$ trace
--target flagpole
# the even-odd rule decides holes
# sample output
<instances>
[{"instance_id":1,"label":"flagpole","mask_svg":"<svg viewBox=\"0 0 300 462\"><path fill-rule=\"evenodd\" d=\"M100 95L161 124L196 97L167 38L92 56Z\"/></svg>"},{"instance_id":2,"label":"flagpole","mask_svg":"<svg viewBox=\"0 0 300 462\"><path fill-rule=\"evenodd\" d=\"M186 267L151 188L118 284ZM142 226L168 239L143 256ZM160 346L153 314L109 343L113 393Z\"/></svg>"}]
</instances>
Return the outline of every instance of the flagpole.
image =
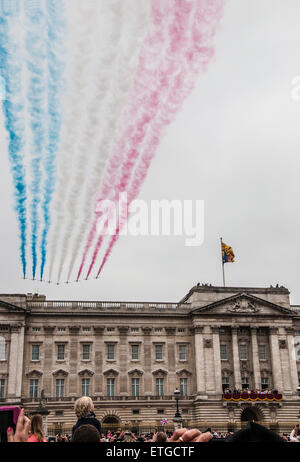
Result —
<instances>
[{"instance_id":1,"label":"flagpole","mask_svg":"<svg viewBox=\"0 0 300 462\"><path fill-rule=\"evenodd\" d=\"M225 288L225 275L224 266L223 257L222 246L223 240L222 242L222 237L220 238L221 244L221 253L222 265L223 281L223 285Z\"/></svg>"}]
</instances>

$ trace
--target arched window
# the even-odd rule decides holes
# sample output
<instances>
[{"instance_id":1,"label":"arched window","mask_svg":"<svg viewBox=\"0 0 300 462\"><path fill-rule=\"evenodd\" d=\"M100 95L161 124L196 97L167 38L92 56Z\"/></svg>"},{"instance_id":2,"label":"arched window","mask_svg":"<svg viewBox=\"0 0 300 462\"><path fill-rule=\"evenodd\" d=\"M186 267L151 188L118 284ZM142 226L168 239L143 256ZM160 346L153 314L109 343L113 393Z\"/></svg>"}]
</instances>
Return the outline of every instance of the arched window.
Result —
<instances>
[{"instance_id":1,"label":"arched window","mask_svg":"<svg viewBox=\"0 0 300 462\"><path fill-rule=\"evenodd\" d=\"M0 336L0 361L5 361L6 359L7 350L7 346L6 341L4 337Z\"/></svg>"}]
</instances>

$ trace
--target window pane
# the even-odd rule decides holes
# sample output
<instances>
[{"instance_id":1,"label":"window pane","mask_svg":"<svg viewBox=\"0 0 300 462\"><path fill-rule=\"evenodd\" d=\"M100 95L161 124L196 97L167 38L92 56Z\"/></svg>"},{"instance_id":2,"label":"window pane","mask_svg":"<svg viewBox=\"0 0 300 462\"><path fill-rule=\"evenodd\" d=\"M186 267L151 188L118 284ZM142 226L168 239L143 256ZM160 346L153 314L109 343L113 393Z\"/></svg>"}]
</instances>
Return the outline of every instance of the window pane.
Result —
<instances>
[{"instance_id":1,"label":"window pane","mask_svg":"<svg viewBox=\"0 0 300 462\"><path fill-rule=\"evenodd\" d=\"M57 350L57 359L60 360L64 360L65 358L65 345L58 345Z\"/></svg>"},{"instance_id":2,"label":"window pane","mask_svg":"<svg viewBox=\"0 0 300 462\"><path fill-rule=\"evenodd\" d=\"M247 346L245 345L240 345L240 359L242 360L246 360L247 358Z\"/></svg>"},{"instance_id":3,"label":"window pane","mask_svg":"<svg viewBox=\"0 0 300 462\"><path fill-rule=\"evenodd\" d=\"M37 398L38 396L38 379L30 379L30 387L29 392L30 398Z\"/></svg>"},{"instance_id":4,"label":"window pane","mask_svg":"<svg viewBox=\"0 0 300 462\"><path fill-rule=\"evenodd\" d=\"M0 398L4 398L5 396L5 379L0 379Z\"/></svg>"},{"instance_id":5,"label":"window pane","mask_svg":"<svg viewBox=\"0 0 300 462\"><path fill-rule=\"evenodd\" d=\"M39 356L40 346L38 345L32 345L32 360L39 360Z\"/></svg>"},{"instance_id":6,"label":"window pane","mask_svg":"<svg viewBox=\"0 0 300 462\"><path fill-rule=\"evenodd\" d=\"M0 337L0 362L2 359L2 361L6 360L6 353L7 345L4 337Z\"/></svg>"},{"instance_id":7,"label":"window pane","mask_svg":"<svg viewBox=\"0 0 300 462\"><path fill-rule=\"evenodd\" d=\"M139 396L139 391L140 379L138 378L132 378L131 382L132 388L132 396Z\"/></svg>"},{"instance_id":8,"label":"window pane","mask_svg":"<svg viewBox=\"0 0 300 462\"><path fill-rule=\"evenodd\" d=\"M163 359L163 355L162 350L163 349L162 345L156 345L155 348L155 354L156 360L161 360Z\"/></svg>"},{"instance_id":9,"label":"window pane","mask_svg":"<svg viewBox=\"0 0 300 462\"><path fill-rule=\"evenodd\" d=\"M113 360L114 358L115 360L115 352L114 354L115 349L115 345L113 344L108 344L107 347L107 359Z\"/></svg>"},{"instance_id":10,"label":"window pane","mask_svg":"<svg viewBox=\"0 0 300 462\"><path fill-rule=\"evenodd\" d=\"M265 360L266 358L266 350L265 345L260 345L258 346L259 358L261 360Z\"/></svg>"},{"instance_id":11,"label":"window pane","mask_svg":"<svg viewBox=\"0 0 300 462\"><path fill-rule=\"evenodd\" d=\"M186 378L181 378L180 381L180 391L182 395L187 395L188 393L188 379Z\"/></svg>"},{"instance_id":12,"label":"window pane","mask_svg":"<svg viewBox=\"0 0 300 462\"><path fill-rule=\"evenodd\" d=\"M162 378L157 378L156 381L156 395L159 396L163 396L164 394L164 379Z\"/></svg>"},{"instance_id":13,"label":"window pane","mask_svg":"<svg viewBox=\"0 0 300 462\"><path fill-rule=\"evenodd\" d=\"M82 396L89 396L90 394L90 379L88 378L83 378L82 381Z\"/></svg>"},{"instance_id":14,"label":"window pane","mask_svg":"<svg viewBox=\"0 0 300 462\"><path fill-rule=\"evenodd\" d=\"M89 360L90 358L90 345L88 344L83 344L82 359L85 360Z\"/></svg>"},{"instance_id":15,"label":"window pane","mask_svg":"<svg viewBox=\"0 0 300 462\"><path fill-rule=\"evenodd\" d=\"M138 360L139 358L139 346L137 345L132 345L132 359L134 360Z\"/></svg>"},{"instance_id":16,"label":"window pane","mask_svg":"<svg viewBox=\"0 0 300 462\"><path fill-rule=\"evenodd\" d=\"M227 348L226 344L221 344L220 346L220 350L221 360L227 360Z\"/></svg>"},{"instance_id":17,"label":"window pane","mask_svg":"<svg viewBox=\"0 0 300 462\"><path fill-rule=\"evenodd\" d=\"M179 360L186 360L186 345L179 345Z\"/></svg>"},{"instance_id":18,"label":"window pane","mask_svg":"<svg viewBox=\"0 0 300 462\"><path fill-rule=\"evenodd\" d=\"M114 396L115 392L115 379L113 378L108 378L107 381L107 396Z\"/></svg>"},{"instance_id":19,"label":"window pane","mask_svg":"<svg viewBox=\"0 0 300 462\"><path fill-rule=\"evenodd\" d=\"M63 397L64 395L64 379L56 379L56 397Z\"/></svg>"}]
</instances>

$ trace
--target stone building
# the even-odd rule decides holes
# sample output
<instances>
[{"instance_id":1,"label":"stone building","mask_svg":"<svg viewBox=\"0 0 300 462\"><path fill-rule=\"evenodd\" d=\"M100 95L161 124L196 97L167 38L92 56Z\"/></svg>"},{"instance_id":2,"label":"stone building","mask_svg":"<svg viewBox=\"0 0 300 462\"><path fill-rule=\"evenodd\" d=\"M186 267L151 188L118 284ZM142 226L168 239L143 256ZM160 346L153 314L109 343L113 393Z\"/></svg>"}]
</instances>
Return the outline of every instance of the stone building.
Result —
<instances>
[{"instance_id":1,"label":"stone building","mask_svg":"<svg viewBox=\"0 0 300 462\"><path fill-rule=\"evenodd\" d=\"M48 432L68 431L75 422L74 402L79 396L90 395L94 401L96 414L105 428L128 427L144 431L159 426L163 417L171 423L176 411L175 389L180 388L179 408L185 425L202 427L210 426L218 430L235 429L241 427L241 422L250 418L282 431L290 429L299 418L300 402L298 395L298 379L300 368L300 307L290 305L289 292L285 287L255 288L214 287L206 284L198 284L178 303L146 303L87 301L50 301L40 294L0 294L0 403L21 403L29 413L35 413L42 406L48 410ZM223 388L276 389L283 399L223 399Z\"/></svg>"}]
</instances>

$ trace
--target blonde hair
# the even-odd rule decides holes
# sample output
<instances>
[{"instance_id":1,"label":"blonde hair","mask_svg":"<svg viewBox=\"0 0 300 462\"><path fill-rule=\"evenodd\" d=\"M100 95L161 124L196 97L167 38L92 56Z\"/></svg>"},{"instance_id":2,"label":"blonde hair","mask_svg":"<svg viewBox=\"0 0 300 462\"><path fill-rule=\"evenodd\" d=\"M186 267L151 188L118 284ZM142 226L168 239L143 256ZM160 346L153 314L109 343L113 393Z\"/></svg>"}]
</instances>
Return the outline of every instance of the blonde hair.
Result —
<instances>
[{"instance_id":1,"label":"blonde hair","mask_svg":"<svg viewBox=\"0 0 300 462\"><path fill-rule=\"evenodd\" d=\"M93 406L93 402L91 398L86 396L83 396L76 401L74 407L75 413L78 418L82 418L87 417L87 416L89 413Z\"/></svg>"},{"instance_id":2,"label":"blonde hair","mask_svg":"<svg viewBox=\"0 0 300 462\"><path fill-rule=\"evenodd\" d=\"M36 414L32 416L31 421L31 434L34 434L39 442L43 441L44 440L43 421L42 417L40 414Z\"/></svg>"}]
</instances>

